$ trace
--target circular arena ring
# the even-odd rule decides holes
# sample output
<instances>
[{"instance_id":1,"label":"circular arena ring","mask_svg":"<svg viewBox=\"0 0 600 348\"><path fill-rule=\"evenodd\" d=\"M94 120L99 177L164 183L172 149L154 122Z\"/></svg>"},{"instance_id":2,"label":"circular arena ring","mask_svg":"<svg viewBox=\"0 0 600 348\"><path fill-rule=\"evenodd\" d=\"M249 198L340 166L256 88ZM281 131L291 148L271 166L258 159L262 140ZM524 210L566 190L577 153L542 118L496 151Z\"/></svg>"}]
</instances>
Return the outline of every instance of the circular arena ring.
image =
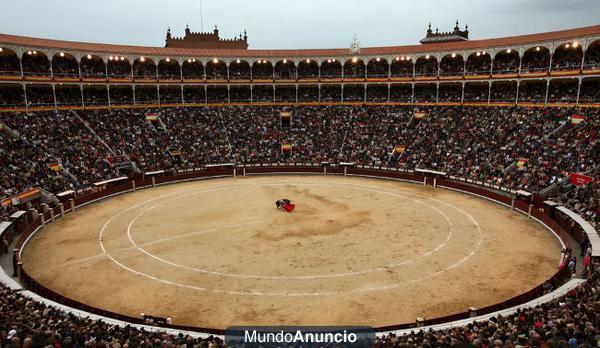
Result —
<instances>
[{"instance_id":1,"label":"circular arena ring","mask_svg":"<svg viewBox=\"0 0 600 348\"><path fill-rule=\"evenodd\" d=\"M527 215L529 203L480 186L414 173L355 168L287 167L214 168L179 175L146 177L112 186L102 186L95 192L73 198L74 212L21 238L22 281L28 288L54 300L80 309L135 322L140 320L140 313L171 320L174 327L218 333L230 325L369 325L383 330L410 327L419 316L430 324L467 317L469 307L476 307L481 314L521 303L541 294L541 283L550 279L557 282L565 274L557 270L562 248L567 243L564 231L540 208L531 212L544 226ZM297 207L291 214L275 209L276 199L289 197ZM512 203L521 213L510 209ZM68 211L71 203L63 201Z\"/></svg>"}]
</instances>

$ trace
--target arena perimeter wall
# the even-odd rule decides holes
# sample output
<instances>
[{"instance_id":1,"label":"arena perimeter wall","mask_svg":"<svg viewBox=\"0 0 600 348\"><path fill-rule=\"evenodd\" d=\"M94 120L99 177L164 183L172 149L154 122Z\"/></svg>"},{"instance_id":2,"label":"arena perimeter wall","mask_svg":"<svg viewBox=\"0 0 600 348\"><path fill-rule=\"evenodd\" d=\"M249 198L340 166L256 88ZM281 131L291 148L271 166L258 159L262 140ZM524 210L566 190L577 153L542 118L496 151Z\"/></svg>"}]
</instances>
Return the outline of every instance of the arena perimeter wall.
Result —
<instances>
[{"instance_id":1,"label":"arena perimeter wall","mask_svg":"<svg viewBox=\"0 0 600 348\"><path fill-rule=\"evenodd\" d=\"M230 165L218 166L179 173L160 172L150 176L140 175L118 184L96 187L95 191L61 198L65 213L71 212L71 201L75 208L119 194L152 187L158 185L203 179L252 175L298 174L305 175L339 175L356 176L405 181L455 190L479 196L510 207L514 203L514 208L522 213L530 215L544 224L556 234L565 246L569 246L568 234L578 242L584 241L585 235L580 226L569 218L556 212L554 208L543 203L543 198L535 195L529 198L520 198L508 193L500 191L491 185L464 179L443 177L415 172L392 169L330 165L286 164L273 164L239 167ZM82 311L135 324L149 324L141 318L132 317L93 307L65 297L47 288L28 275L23 267L20 267L20 281L25 288L45 298ZM503 302L477 309L476 314L480 316L522 304L544 295L543 283L526 292ZM47 223L52 221L52 213L48 211L30 223L21 233L16 248L21 250L34 233L43 227L42 220ZM470 318L474 313L467 311L431 319L425 319L424 325L435 325ZM192 331L222 335L225 331L220 329L153 323L159 328ZM548 281L557 287L565 282L571 276L565 267L553 275ZM418 324L414 322L375 328L377 332L416 328ZM53 217L61 218L58 209Z\"/></svg>"}]
</instances>

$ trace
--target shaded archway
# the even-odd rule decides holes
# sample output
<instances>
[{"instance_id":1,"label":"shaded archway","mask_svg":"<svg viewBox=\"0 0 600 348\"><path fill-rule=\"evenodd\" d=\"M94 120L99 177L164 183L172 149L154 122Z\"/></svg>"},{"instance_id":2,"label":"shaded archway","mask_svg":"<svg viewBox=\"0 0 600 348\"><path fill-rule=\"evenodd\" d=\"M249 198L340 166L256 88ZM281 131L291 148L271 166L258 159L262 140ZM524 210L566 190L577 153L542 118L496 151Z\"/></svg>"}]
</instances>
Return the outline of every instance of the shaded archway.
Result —
<instances>
[{"instance_id":1,"label":"shaded archway","mask_svg":"<svg viewBox=\"0 0 600 348\"><path fill-rule=\"evenodd\" d=\"M255 85L252 90L252 96L253 102L273 102L274 98L274 94L273 85Z\"/></svg>"},{"instance_id":2,"label":"shaded archway","mask_svg":"<svg viewBox=\"0 0 600 348\"><path fill-rule=\"evenodd\" d=\"M185 61L182 65L182 75L184 80L192 81L195 80L204 80L204 67L202 63L198 60L194 58L190 58Z\"/></svg>"},{"instance_id":3,"label":"shaded archway","mask_svg":"<svg viewBox=\"0 0 600 348\"><path fill-rule=\"evenodd\" d=\"M108 74L108 78L115 79L125 79L130 80L132 77L132 69L131 64L128 59L122 56L110 56L107 63ZM111 97L111 103L112 101L112 95Z\"/></svg>"},{"instance_id":4,"label":"shaded archway","mask_svg":"<svg viewBox=\"0 0 600 348\"><path fill-rule=\"evenodd\" d=\"M159 99L157 86L153 85L136 85L134 90L135 94L135 104L159 104Z\"/></svg>"},{"instance_id":5,"label":"shaded archway","mask_svg":"<svg viewBox=\"0 0 600 348\"><path fill-rule=\"evenodd\" d=\"M283 60L275 63L275 72L274 72L276 80L296 80L296 66L293 61L287 60Z\"/></svg>"},{"instance_id":6,"label":"shaded archway","mask_svg":"<svg viewBox=\"0 0 600 348\"><path fill-rule=\"evenodd\" d=\"M292 85L275 85L275 102L295 102L296 100L296 86Z\"/></svg>"},{"instance_id":7,"label":"shaded archway","mask_svg":"<svg viewBox=\"0 0 600 348\"><path fill-rule=\"evenodd\" d=\"M409 78L413 76L413 64L411 58L403 56L401 57L397 57L392 61L391 66L391 78Z\"/></svg>"},{"instance_id":8,"label":"shaded archway","mask_svg":"<svg viewBox=\"0 0 600 348\"><path fill-rule=\"evenodd\" d=\"M19 84L0 84L0 106L5 107L25 107L25 96L23 86Z\"/></svg>"},{"instance_id":9,"label":"shaded archway","mask_svg":"<svg viewBox=\"0 0 600 348\"><path fill-rule=\"evenodd\" d=\"M242 86L232 85L229 90L230 96L230 100L232 103L241 102L249 103L251 100L251 90L249 86L247 85Z\"/></svg>"},{"instance_id":10,"label":"shaded archway","mask_svg":"<svg viewBox=\"0 0 600 348\"><path fill-rule=\"evenodd\" d=\"M532 103L544 103L546 96L547 82L544 80L538 79L540 80L524 80L520 82L519 89L519 102Z\"/></svg>"},{"instance_id":11,"label":"shaded archway","mask_svg":"<svg viewBox=\"0 0 600 348\"><path fill-rule=\"evenodd\" d=\"M600 40L596 40L588 47L585 54L584 69L587 70L596 70L600 69Z\"/></svg>"},{"instance_id":12,"label":"shaded archway","mask_svg":"<svg viewBox=\"0 0 600 348\"><path fill-rule=\"evenodd\" d=\"M182 76L181 75L181 71L180 66L177 60L169 58L166 58L159 61L158 68L158 76L160 80L180 80ZM162 94L161 99L162 101Z\"/></svg>"},{"instance_id":13,"label":"shaded archway","mask_svg":"<svg viewBox=\"0 0 600 348\"><path fill-rule=\"evenodd\" d=\"M437 87L435 83L418 83L414 85L414 101L423 103L424 102L435 102L437 93Z\"/></svg>"},{"instance_id":14,"label":"shaded archway","mask_svg":"<svg viewBox=\"0 0 600 348\"><path fill-rule=\"evenodd\" d=\"M299 85L298 88L298 101L301 102L315 102L319 101L319 87L316 85Z\"/></svg>"},{"instance_id":15,"label":"shaded archway","mask_svg":"<svg viewBox=\"0 0 600 348\"><path fill-rule=\"evenodd\" d=\"M133 90L132 86L128 85L109 85L109 92L111 105L128 105L133 104Z\"/></svg>"},{"instance_id":16,"label":"shaded archway","mask_svg":"<svg viewBox=\"0 0 600 348\"><path fill-rule=\"evenodd\" d=\"M600 78L596 77L586 78L582 80L580 91L579 102L582 103L589 103L600 104Z\"/></svg>"},{"instance_id":17,"label":"shaded archway","mask_svg":"<svg viewBox=\"0 0 600 348\"><path fill-rule=\"evenodd\" d=\"M106 66L102 58L96 55L89 54L83 57L82 57L80 62L81 76L83 78L106 78Z\"/></svg>"},{"instance_id":18,"label":"shaded archway","mask_svg":"<svg viewBox=\"0 0 600 348\"><path fill-rule=\"evenodd\" d=\"M340 61L335 59L328 59L321 62L320 75L322 79L341 79L342 75L342 65Z\"/></svg>"},{"instance_id":19,"label":"shaded archway","mask_svg":"<svg viewBox=\"0 0 600 348\"><path fill-rule=\"evenodd\" d=\"M238 59L230 63L229 68L229 80L245 80L249 81L251 78L250 70L250 66L248 62L244 60Z\"/></svg>"},{"instance_id":20,"label":"shaded archway","mask_svg":"<svg viewBox=\"0 0 600 348\"><path fill-rule=\"evenodd\" d=\"M367 78L387 78L389 74L389 64L387 60L383 58L379 58L372 59L368 62L367 67Z\"/></svg>"},{"instance_id":21,"label":"shaded archway","mask_svg":"<svg viewBox=\"0 0 600 348\"><path fill-rule=\"evenodd\" d=\"M133 69L134 79L138 80L139 79L144 79L157 80L157 69L155 64L153 60L149 58L145 57L140 57L135 60L133 65ZM138 100L136 97L136 103ZM136 91L137 94L137 88Z\"/></svg>"},{"instance_id":22,"label":"shaded archway","mask_svg":"<svg viewBox=\"0 0 600 348\"><path fill-rule=\"evenodd\" d=\"M341 102L342 94L342 86L338 84L334 85L321 85L321 101L324 102Z\"/></svg>"},{"instance_id":23,"label":"shaded archway","mask_svg":"<svg viewBox=\"0 0 600 348\"><path fill-rule=\"evenodd\" d=\"M298 79L318 79L319 75L319 67L316 61L310 59L306 59L299 62L297 67L298 71Z\"/></svg>"},{"instance_id":24,"label":"shaded archway","mask_svg":"<svg viewBox=\"0 0 600 348\"><path fill-rule=\"evenodd\" d=\"M365 75L366 69L365 64L363 60L356 57L352 57L354 58L347 60L344 64L344 79L363 79L367 76Z\"/></svg>"},{"instance_id":25,"label":"shaded archway","mask_svg":"<svg viewBox=\"0 0 600 348\"><path fill-rule=\"evenodd\" d=\"M27 84L26 86L27 100L30 107L43 106L54 106L54 96L53 89L51 85L43 84Z\"/></svg>"},{"instance_id":26,"label":"shaded archway","mask_svg":"<svg viewBox=\"0 0 600 348\"><path fill-rule=\"evenodd\" d=\"M518 72L519 64L520 59L519 54L516 50L511 49L507 49L501 51L496 54L493 63L493 74L514 74Z\"/></svg>"},{"instance_id":27,"label":"shaded archway","mask_svg":"<svg viewBox=\"0 0 600 348\"><path fill-rule=\"evenodd\" d=\"M361 84L362 85L358 85L346 84L348 85L343 85L343 101L352 102L364 102L365 94L365 86Z\"/></svg>"},{"instance_id":28,"label":"shaded archway","mask_svg":"<svg viewBox=\"0 0 600 348\"><path fill-rule=\"evenodd\" d=\"M55 54L52 59L52 64L53 76L56 78L62 78L60 77L69 78L75 78L79 77L79 66L76 59L73 55L67 53L61 52Z\"/></svg>"},{"instance_id":29,"label":"shaded archway","mask_svg":"<svg viewBox=\"0 0 600 348\"><path fill-rule=\"evenodd\" d=\"M424 77L437 76L438 69L438 65L437 58L428 54L417 59L415 66L415 77Z\"/></svg>"},{"instance_id":30,"label":"shaded archway","mask_svg":"<svg viewBox=\"0 0 600 348\"><path fill-rule=\"evenodd\" d=\"M455 53L451 53L442 58L440 62L440 76L462 76L464 72L464 65L465 63L463 57L459 54Z\"/></svg>"},{"instance_id":31,"label":"shaded archway","mask_svg":"<svg viewBox=\"0 0 600 348\"><path fill-rule=\"evenodd\" d=\"M227 75L227 66L225 62L221 60L215 58L215 59L208 61L206 65L206 80L226 80L228 76ZM223 94L219 91L219 95Z\"/></svg>"},{"instance_id":32,"label":"shaded archway","mask_svg":"<svg viewBox=\"0 0 600 348\"><path fill-rule=\"evenodd\" d=\"M461 102L462 94L462 83L441 83L439 86L438 98L438 102Z\"/></svg>"},{"instance_id":33,"label":"shaded archway","mask_svg":"<svg viewBox=\"0 0 600 348\"><path fill-rule=\"evenodd\" d=\"M6 48L0 47L0 75L7 76L21 76L21 70L18 56L13 50Z\"/></svg>"},{"instance_id":34,"label":"shaded archway","mask_svg":"<svg viewBox=\"0 0 600 348\"><path fill-rule=\"evenodd\" d=\"M92 105L92 106L99 105L108 105L108 88L104 85L93 85L87 84L89 85L83 85L83 98L85 106Z\"/></svg>"},{"instance_id":35,"label":"shaded archway","mask_svg":"<svg viewBox=\"0 0 600 348\"><path fill-rule=\"evenodd\" d=\"M550 53L548 48L541 46L536 46L528 49L523 55L521 66L521 73L543 73L548 71L550 62Z\"/></svg>"},{"instance_id":36,"label":"shaded archway","mask_svg":"<svg viewBox=\"0 0 600 348\"><path fill-rule=\"evenodd\" d=\"M491 57L487 52L483 51L479 51L469 55L466 62L466 66L465 75L473 76L480 75L491 75Z\"/></svg>"},{"instance_id":37,"label":"shaded archway","mask_svg":"<svg viewBox=\"0 0 600 348\"><path fill-rule=\"evenodd\" d=\"M39 76L43 77L50 76L50 62L48 58L44 53L34 50L29 50L23 53L21 60L23 68L23 72L24 76Z\"/></svg>"},{"instance_id":38,"label":"shaded archway","mask_svg":"<svg viewBox=\"0 0 600 348\"><path fill-rule=\"evenodd\" d=\"M559 46L555 49L552 59L552 65L551 70L558 71L580 70L583 57L583 53L581 45L577 42L569 42L571 43L566 43Z\"/></svg>"},{"instance_id":39,"label":"shaded archway","mask_svg":"<svg viewBox=\"0 0 600 348\"><path fill-rule=\"evenodd\" d=\"M258 80L273 81L273 67L271 62L266 60L258 60L253 63L252 68L252 80Z\"/></svg>"}]
</instances>

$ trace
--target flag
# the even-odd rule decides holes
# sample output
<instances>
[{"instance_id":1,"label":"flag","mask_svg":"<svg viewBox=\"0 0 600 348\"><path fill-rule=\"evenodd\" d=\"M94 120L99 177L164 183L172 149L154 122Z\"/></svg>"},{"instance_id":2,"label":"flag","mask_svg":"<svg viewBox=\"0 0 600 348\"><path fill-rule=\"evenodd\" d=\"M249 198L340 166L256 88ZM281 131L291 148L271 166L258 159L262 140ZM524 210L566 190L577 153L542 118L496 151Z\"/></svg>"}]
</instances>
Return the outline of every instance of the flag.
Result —
<instances>
[{"instance_id":1,"label":"flag","mask_svg":"<svg viewBox=\"0 0 600 348\"><path fill-rule=\"evenodd\" d=\"M181 157L182 155L182 154L181 150L177 149L175 150L169 150L170 155L173 157Z\"/></svg>"},{"instance_id":2,"label":"flag","mask_svg":"<svg viewBox=\"0 0 600 348\"><path fill-rule=\"evenodd\" d=\"M592 182L593 181L593 177L592 177L577 173L569 173L569 180L570 184L578 186L584 186Z\"/></svg>"},{"instance_id":3,"label":"flag","mask_svg":"<svg viewBox=\"0 0 600 348\"><path fill-rule=\"evenodd\" d=\"M291 151L292 147L292 145L288 143L285 143L281 145L281 150L283 154L287 154L289 155Z\"/></svg>"},{"instance_id":4,"label":"flag","mask_svg":"<svg viewBox=\"0 0 600 348\"><path fill-rule=\"evenodd\" d=\"M402 155L405 150L406 147L401 145L396 145L394 149L394 154L397 155Z\"/></svg>"},{"instance_id":5,"label":"flag","mask_svg":"<svg viewBox=\"0 0 600 348\"><path fill-rule=\"evenodd\" d=\"M52 171L56 172L60 172L62 168L61 164L57 162L55 162L50 164L49 163L49 167Z\"/></svg>"},{"instance_id":6,"label":"flag","mask_svg":"<svg viewBox=\"0 0 600 348\"><path fill-rule=\"evenodd\" d=\"M291 213L294 210L295 206L296 205L289 203L291 204L287 204L282 207L287 211Z\"/></svg>"},{"instance_id":7,"label":"flag","mask_svg":"<svg viewBox=\"0 0 600 348\"><path fill-rule=\"evenodd\" d=\"M529 159L525 158L518 158L517 161L516 165L518 169L522 169L528 163Z\"/></svg>"},{"instance_id":8,"label":"flag","mask_svg":"<svg viewBox=\"0 0 600 348\"><path fill-rule=\"evenodd\" d=\"M580 115L575 114L571 116L570 121L572 125L576 125L584 121L586 118L585 116L581 115Z\"/></svg>"},{"instance_id":9,"label":"flag","mask_svg":"<svg viewBox=\"0 0 600 348\"><path fill-rule=\"evenodd\" d=\"M146 120L152 122L156 122L160 119L159 118L157 113L147 113L146 116Z\"/></svg>"},{"instance_id":10,"label":"flag","mask_svg":"<svg viewBox=\"0 0 600 348\"><path fill-rule=\"evenodd\" d=\"M426 114L425 112L421 111L415 111L414 116L415 119L420 120L424 119Z\"/></svg>"}]
</instances>

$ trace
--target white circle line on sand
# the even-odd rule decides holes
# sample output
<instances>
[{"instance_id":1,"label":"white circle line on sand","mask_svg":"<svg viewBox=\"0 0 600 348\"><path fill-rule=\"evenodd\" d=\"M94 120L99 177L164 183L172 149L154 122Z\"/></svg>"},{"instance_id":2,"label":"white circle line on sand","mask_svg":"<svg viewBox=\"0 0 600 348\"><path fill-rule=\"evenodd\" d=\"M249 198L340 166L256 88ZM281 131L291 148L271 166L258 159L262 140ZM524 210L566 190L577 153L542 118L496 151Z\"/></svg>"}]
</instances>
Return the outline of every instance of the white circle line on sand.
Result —
<instances>
[{"instance_id":1,"label":"white circle line on sand","mask_svg":"<svg viewBox=\"0 0 600 348\"><path fill-rule=\"evenodd\" d=\"M106 250L103 244L102 236L106 228L113 219L130 210L136 207L149 202L179 193L166 194L137 204L124 210L108 219L101 229L99 235L99 243L104 254L114 263L120 267L130 272L162 283L179 287L202 291L232 295L270 296L294 297L313 296L323 296L338 295L350 293L359 293L371 291L375 291L388 290L434 277L451 270L466 261L476 253L474 249L464 258L442 270L436 272L426 276L401 283L392 284L387 286L383 286L355 289L346 291L293 293L277 292L236 291L231 291L216 289L209 289L180 283L167 280L138 271L124 265L110 255ZM474 222L479 231L480 237L477 248L481 245L482 233L480 226L472 216L468 215L470 219ZM443 202L444 204L464 213L462 210L448 203ZM211 187L216 187L233 186L233 183L228 185L217 185ZM391 190L397 192L398 190Z\"/></svg>"},{"instance_id":2,"label":"white circle line on sand","mask_svg":"<svg viewBox=\"0 0 600 348\"><path fill-rule=\"evenodd\" d=\"M329 278L353 276L378 272L387 272L391 268L399 267L415 261L414 259L408 259L396 264L391 264L366 270L331 274L312 275L288 276L245 275L241 274L221 272L192 267L167 260L151 253L138 244L133 238L132 233L132 227L137 220L139 218L149 211L161 205L166 204L173 200L181 198L181 196L150 206L142 211L132 219L126 229L128 239L133 246L143 253L161 262L175 267L201 273L220 276L251 279L310 279ZM442 249L453 236L453 225L449 217L442 211L431 205L415 199L398 194L388 192L369 188L370 192L374 191L392 196L411 200L417 203L428 207L440 214L445 219L449 226L449 232L445 240L441 244L430 250L418 256L420 257L426 257ZM251 187L271 186L282 185L280 184L256 184ZM257 224L265 220L253 222L245 224L237 224L235 227ZM188 193L185 197L204 193L202 190L196 192ZM320 186L325 184L312 184L312 186ZM337 184L334 186L345 186L342 184Z\"/></svg>"}]
</instances>

